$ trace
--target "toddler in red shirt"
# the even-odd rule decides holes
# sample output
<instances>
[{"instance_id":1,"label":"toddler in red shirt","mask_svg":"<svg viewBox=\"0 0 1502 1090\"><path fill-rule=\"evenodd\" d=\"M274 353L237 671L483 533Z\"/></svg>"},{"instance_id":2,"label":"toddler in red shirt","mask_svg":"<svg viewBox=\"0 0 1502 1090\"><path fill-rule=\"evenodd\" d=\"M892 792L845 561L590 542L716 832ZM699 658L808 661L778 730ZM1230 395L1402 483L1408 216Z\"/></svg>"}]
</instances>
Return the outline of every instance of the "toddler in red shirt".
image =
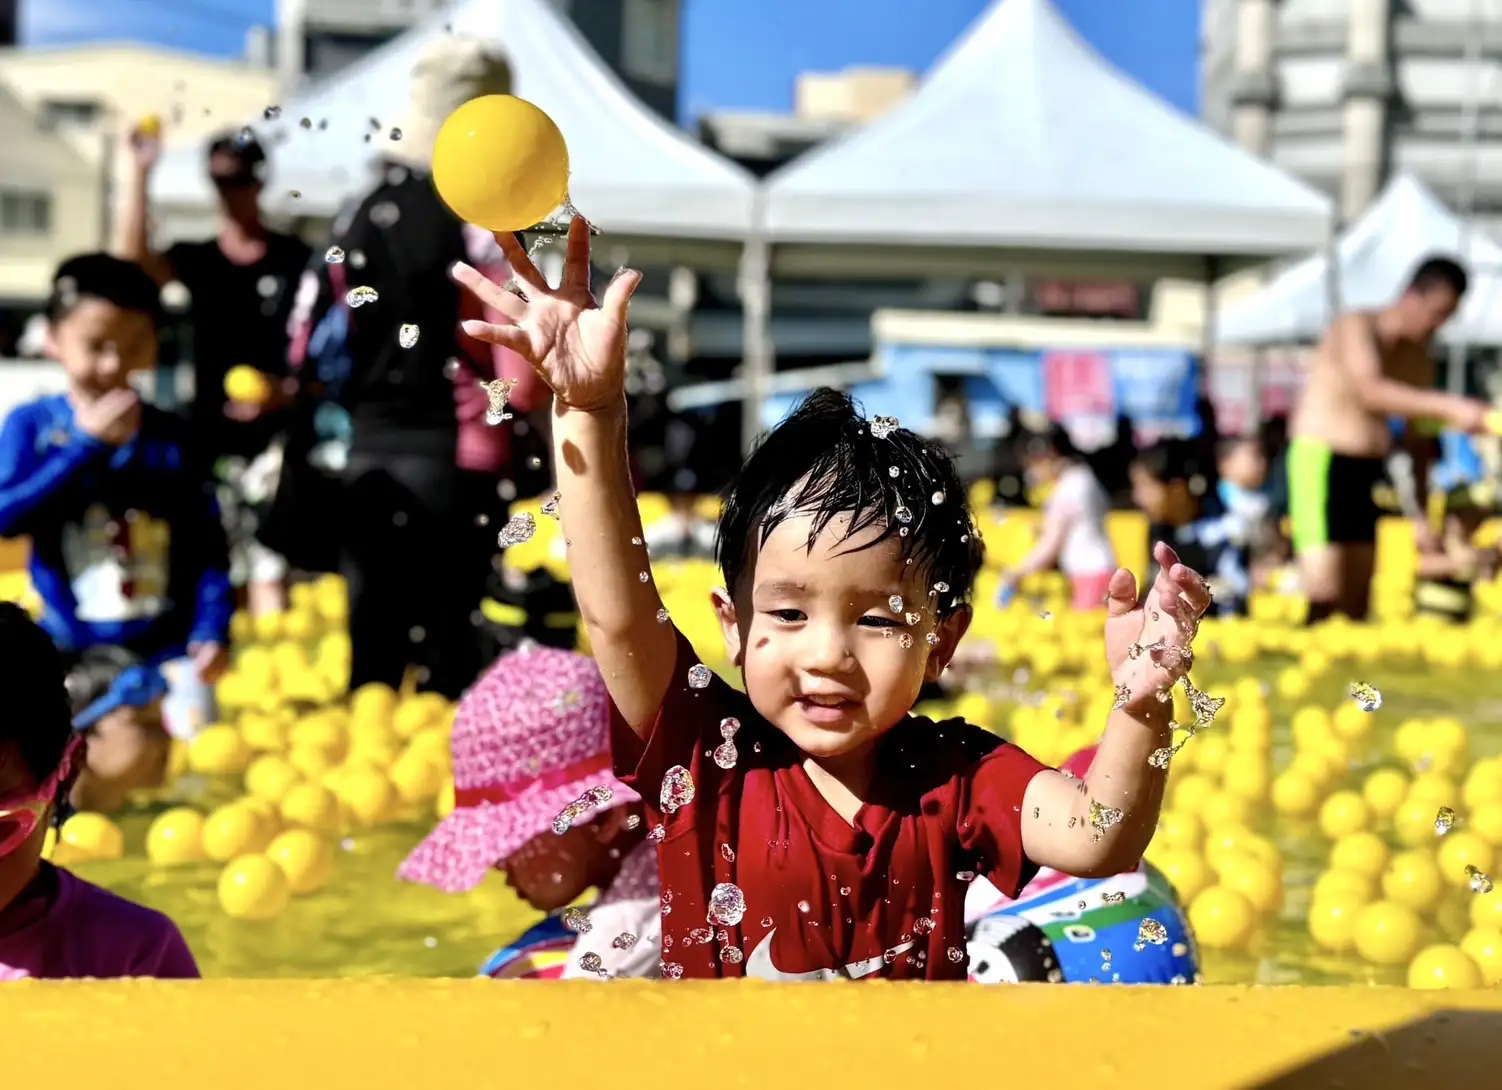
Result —
<instances>
[{"instance_id":1,"label":"toddler in red shirt","mask_svg":"<svg viewBox=\"0 0 1502 1090\"><path fill-rule=\"evenodd\" d=\"M651 838L657 840L663 905L663 975L671 979L745 976L779 980L858 978L966 979L965 888L978 873L1014 897L1041 865L1085 878L1115 874L1136 864L1156 825L1171 742L1170 704L1159 698L1188 669L1190 640L1210 597L1203 581L1160 543L1154 552L1162 571L1141 609L1133 576L1119 569L1110 581L1104 644L1119 698L1084 780L1046 768L1018 748L958 719L939 724L910 714L921 687L941 674L970 621L969 594L983 552L948 452L884 418L865 420L842 393L816 391L764 440L739 473L722 515L717 549L726 587L713 596L730 659L744 674L744 695L714 676L672 624L653 585L627 464L624 382L627 308L640 274L619 273L597 304L591 292L588 230L575 220L560 285L551 287L511 235L497 236L525 295L508 292L461 264L455 279L515 324L464 323L468 334L518 351L555 391L553 438L563 524L580 611L614 706L615 771L646 803Z\"/></svg>"}]
</instances>

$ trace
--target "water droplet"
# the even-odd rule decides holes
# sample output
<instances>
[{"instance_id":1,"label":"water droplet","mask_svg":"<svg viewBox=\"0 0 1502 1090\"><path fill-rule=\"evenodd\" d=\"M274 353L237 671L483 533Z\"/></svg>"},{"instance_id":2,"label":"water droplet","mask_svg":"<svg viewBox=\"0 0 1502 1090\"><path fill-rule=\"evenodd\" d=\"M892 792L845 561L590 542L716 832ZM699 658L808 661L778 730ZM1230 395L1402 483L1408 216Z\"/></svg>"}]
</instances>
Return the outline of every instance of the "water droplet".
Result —
<instances>
[{"instance_id":1,"label":"water droplet","mask_svg":"<svg viewBox=\"0 0 1502 1090\"><path fill-rule=\"evenodd\" d=\"M870 423L871 435L877 439L886 439L901 426L897 418L877 416Z\"/></svg>"},{"instance_id":2,"label":"water droplet","mask_svg":"<svg viewBox=\"0 0 1502 1090\"><path fill-rule=\"evenodd\" d=\"M578 964L582 971L604 975L603 961L599 954L594 952L588 952L580 956Z\"/></svg>"},{"instance_id":3,"label":"water droplet","mask_svg":"<svg viewBox=\"0 0 1502 1090\"><path fill-rule=\"evenodd\" d=\"M899 647L903 649L910 649L914 643L912 635L907 632L901 632L898 637Z\"/></svg>"},{"instance_id":4,"label":"water droplet","mask_svg":"<svg viewBox=\"0 0 1502 1090\"><path fill-rule=\"evenodd\" d=\"M543 515L557 518L561 501L561 493L555 491L551 497L543 503L540 510Z\"/></svg>"},{"instance_id":5,"label":"water droplet","mask_svg":"<svg viewBox=\"0 0 1502 1090\"><path fill-rule=\"evenodd\" d=\"M670 814L693 801L695 794L695 787L691 774L688 769L680 765L674 765L664 775L660 793L660 805L663 813Z\"/></svg>"},{"instance_id":6,"label":"water droplet","mask_svg":"<svg viewBox=\"0 0 1502 1090\"><path fill-rule=\"evenodd\" d=\"M379 294L375 288L361 285L350 289L346 296L346 304L352 308L358 308L364 305L378 300Z\"/></svg>"},{"instance_id":7,"label":"water droplet","mask_svg":"<svg viewBox=\"0 0 1502 1090\"><path fill-rule=\"evenodd\" d=\"M957 871L955 876L957 881L968 883L974 881L976 876L976 872L968 870Z\"/></svg>"},{"instance_id":8,"label":"water droplet","mask_svg":"<svg viewBox=\"0 0 1502 1090\"><path fill-rule=\"evenodd\" d=\"M349 253L348 261L351 267L358 269L363 268L367 262L367 258L363 251L355 250Z\"/></svg>"},{"instance_id":9,"label":"water droplet","mask_svg":"<svg viewBox=\"0 0 1502 1090\"><path fill-rule=\"evenodd\" d=\"M903 612L904 604L904 598L900 595L893 595L889 597L888 604L891 611L895 614L899 614Z\"/></svg>"},{"instance_id":10,"label":"water droplet","mask_svg":"<svg viewBox=\"0 0 1502 1090\"><path fill-rule=\"evenodd\" d=\"M736 854L733 848L727 843L720 844L720 852L723 858L728 862L734 862L736 858Z\"/></svg>"},{"instance_id":11,"label":"water droplet","mask_svg":"<svg viewBox=\"0 0 1502 1090\"><path fill-rule=\"evenodd\" d=\"M738 750L732 741L727 740L719 745L713 750L712 759L717 766L725 770L733 769L738 761Z\"/></svg>"},{"instance_id":12,"label":"water droplet","mask_svg":"<svg viewBox=\"0 0 1502 1090\"><path fill-rule=\"evenodd\" d=\"M238 135L238 140L241 145L248 145L256 142L256 137L253 129L247 126L241 129Z\"/></svg>"},{"instance_id":13,"label":"water droplet","mask_svg":"<svg viewBox=\"0 0 1502 1090\"><path fill-rule=\"evenodd\" d=\"M661 962L660 967L662 978L668 980L674 980L681 979L684 974L684 969L681 964L669 962L665 960Z\"/></svg>"},{"instance_id":14,"label":"water droplet","mask_svg":"<svg viewBox=\"0 0 1502 1090\"><path fill-rule=\"evenodd\" d=\"M1125 707L1131 700L1131 692L1129 687L1123 684L1119 684L1115 686L1113 709L1120 709Z\"/></svg>"},{"instance_id":15,"label":"water droplet","mask_svg":"<svg viewBox=\"0 0 1502 1090\"><path fill-rule=\"evenodd\" d=\"M345 260L345 253L342 248L335 246L330 246L326 251L324 257L326 263L331 264L342 264Z\"/></svg>"},{"instance_id":16,"label":"water droplet","mask_svg":"<svg viewBox=\"0 0 1502 1090\"><path fill-rule=\"evenodd\" d=\"M804 900L800 900L797 904L797 908L800 913L806 914L811 911L811 907L808 901Z\"/></svg>"},{"instance_id":17,"label":"water droplet","mask_svg":"<svg viewBox=\"0 0 1502 1090\"><path fill-rule=\"evenodd\" d=\"M957 947L951 946L947 948L946 955L951 962L957 964L965 960L965 951Z\"/></svg>"},{"instance_id":18,"label":"water droplet","mask_svg":"<svg viewBox=\"0 0 1502 1090\"><path fill-rule=\"evenodd\" d=\"M536 531L535 518L528 512L522 512L511 517L499 532L497 541L500 548L509 548L523 543L531 539Z\"/></svg>"},{"instance_id":19,"label":"water droplet","mask_svg":"<svg viewBox=\"0 0 1502 1090\"><path fill-rule=\"evenodd\" d=\"M1349 690L1350 695L1362 710L1369 713L1380 709L1382 702L1382 693L1373 686L1362 682L1355 682L1350 685Z\"/></svg>"},{"instance_id":20,"label":"water droplet","mask_svg":"<svg viewBox=\"0 0 1502 1090\"><path fill-rule=\"evenodd\" d=\"M640 815L636 814L630 814L626 820L626 825L627 829L634 829L638 828L642 820Z\"/></svg>"},{"instance_id":21,"label":"water droplet","mask_svg":"<svg viewBox=\"0 0 1502 1090\"><path fill-rule=\"evenodd\" d=\"M924 935L932 931L935 925L933 919L926 917L918 917L913 924L913 930L916 935Z\"/></svg>"},{"instance_id":22,"label":"water droplet","mask_svg":"<svg viewBox=\"0 0 1502 1090\"><path fill-rule=\"evenodd\" d=\"M509 393L515 384L515 380L497 378L492 380L479 382L480 387L486 392L488 402L485 420L488 425L495 426L512 417L507 411L507 404ZM548 513L544 508L544 513Z\"/></svg>"},{"instance_id":23,"label":"water droplet","mask_svg":"<svg viewBox=\"0 0 1502 1090\"><path fill-rule=\"evenodd\" d=\"M1438 809L1435 821L1435 831L1437 836L1443 836L1449 832L1457 822L1457 814L1451 807L1442 806Z\"/></svg>"},{"instance_id":24,"label":"water droplet","mask_svg":"<svg viewBox=\"0 0 1502 1090\"><path fill-rule=\"evenodd\" d=\"M925 635L925 642L931 647L935 647L939 645L940 641L939 635L935 632L931 631Z\"/></svg>"},{"instance_id":25,"label":"water droplet","mask_svg":"<svg viewBox=\"0 0 1502 1090\"><path fill-rule=\"evenodd\" d=\"M687 681L690 688L700 690L708 688L713 676L709 667L701 663L690 667L687 674Z\"/></svg>"},{"instance_id":26,"label":"water droplet","mask_svg":"<svg viewBox=\"0 0 1502 1090\"><path fill-rule=\"evenodd\" d=\"M1164 925L1152 917L1147 917L1140 922L1137 940L1139 944L1163 945L1168 942L1168 933Z\"/></svg>"},{"instance_id":27,"label":"water droplet","mask_svg":"<svg viewBox=\"0 0 1502 1090\"><path fill-rule=\"evenodd\" d=\"M416 324L407 323L400 326L398 334L398 344L405 349L409 349L416 345L419 338L419 328Z\"/></svg>"},{"instance_id":28,"label":"water droplet","mask_svg":"<svg viewBox=\"0 0 1502 1090\"><path fill-rule=\"evenodd\" d=\"M389 137L392 141L398 141L402 139L403 133L399 127L394 127L390 130Z\"/></svg>"},{"instance_id":29,"label":"water droplet","mask_svg":"<svg viewBox=\"0 0 1502 1090\"><path fill-rule=\"evenodd\" d=\"M933 505L942 505L946 500L946 494L941 490L937 490L932 493L930 498Z\"/></svg>"},{"instance_id":30,"label":"water droplet","mask_svg":"<svg viewBox=\"0 0 1502 1090\"><path fill-rule=\"evenodd\" d=\"M1120 822L1124 815L1122 810L1106 806L1092 799L1090 807L1090 825L1098 831L1105 831Z\"/></svg>"},{"instance_id":31,"label":"water droplet","mask_svg":"<svg viewBox=\"0 0 1502 1090\"><path fill-rule=\"evenodd\" d=\"M900 471L898 467L894 466L888 468L889 477L895 479L900 476Z\"/></svg>"},{"instance_id":32,"label":"water droplet","mask_svg":"<svg viewBox=\"0 0 1502 1090\"><path fill-rule=\"evenodd\" d=\"M743 959L743 954L740 948L732 945L722 946L719 952L720 961L730 964L739 964Z\"/></svg>"},{"instance_id":33,"label":"water droplet","mask_svg":"<svg viewBox=\"0 0 1502 1090\"><path fill-rule=\"evenodd\" d=\"M656 619L659 624L665 624L670 620L667 608L659 608L656 615Z\"/></svg>"},{"instance_id":34,"label":"water droplet","mask_svg":"<svg viewBox=\"0 0 1502 1090\"><path fill-rule=\"evenodd\" d=\"M587 912L583 908L571 907L564 910L561 921L567 930L582 934L592 931L592 925Z\"/></svg>"},{"instance_id":35,"label":"water droplet","mask_svg":"<svg viewBox=\"0 0 1502 1090\"><path fill-rule=\"evenodd\" d=\"M612 947L623 951L632 949L636 944L638 940L638 936L628 932L624 932L612 939Z\"/></svg>"},{"instance_id":36,"label":"water droplet","mask_svg":"<svg viewBox=\"0 0 1502 1090\"><path fill-rule=\"evenodd\" d=\"M638 577L639 582L643 584L650 582L651 577L649 571L645 570L639 572Z\"/></svg>"},{"instance_id":37,"label":"water droplet","mask_svg":"<svg viewBox=\"0 0 1502 1090\"><path fill-rule=\"evenodd\" d=\"M1176 751L1174 747L1164 747L1154 750L1149 757L1149 764L1156 769L1166 769Z\"/></svg>"},{"instance_id":38,"label":"water droplet","mask_svg":"<svg viewBox=\"0 0 1502 1090\"><path fill-rule=\"evenodd\" d=\"M934 584L932 589L935 594L944 594L949 592L950 588L949 584L947 582L939 581Z\"/></svg>"},{"instance_id":39,"label":"water droplet","mask_svg":"<svg viewBox=\"0 0 1502 1090\"><path fill-rule=\"evenodd\" d=\"M265 108L263 112L264 120L271 121L278 119L282 112L281 107L276 105L272 105Z\"/></svg>"},{"instance_id":40,"label":"water droplet","mask_svg":"<svg viewBox=\"0 0 1502 1090\"><path fill-rule=\"evenodd\" d=\"M1474 866L1467 865L1466 871L1472 891L1479 894L1487 894L1493 891L1494 885L1491 878Z\"/></svg>"},{"instance_id":41,"label":"water droplet","mask_svg":"<svg viewBox=\"0 0 1502 1090\"><path fill-rule=\"evenodd\" d=\"M907 507L903 505L898 505L894 511L894 517L898 523L904 524L908 524L912 522L913 516L911 510Z\"/></svg>"}]
</instances>

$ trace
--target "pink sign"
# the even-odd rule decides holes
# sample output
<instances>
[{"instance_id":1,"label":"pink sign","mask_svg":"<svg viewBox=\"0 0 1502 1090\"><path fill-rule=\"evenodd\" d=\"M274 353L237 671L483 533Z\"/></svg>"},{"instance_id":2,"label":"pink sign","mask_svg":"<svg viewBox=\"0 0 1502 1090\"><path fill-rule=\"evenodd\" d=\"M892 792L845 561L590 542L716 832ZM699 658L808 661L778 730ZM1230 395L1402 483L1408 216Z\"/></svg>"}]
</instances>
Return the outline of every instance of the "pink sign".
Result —
<instances>
[{"instance_id":1,"label":"pink sign","mask_svg":"<svg viewBox=\"0 0 1502 1090\"><path fill-rule=\"evenodd\" d=\"M1109 357L1100 351L1044 351L1042 359L1046 413L1050 419L1062 422L1081 418L1100 417L1115 419L1114 385Z\"/></svg>"}]
</instances>

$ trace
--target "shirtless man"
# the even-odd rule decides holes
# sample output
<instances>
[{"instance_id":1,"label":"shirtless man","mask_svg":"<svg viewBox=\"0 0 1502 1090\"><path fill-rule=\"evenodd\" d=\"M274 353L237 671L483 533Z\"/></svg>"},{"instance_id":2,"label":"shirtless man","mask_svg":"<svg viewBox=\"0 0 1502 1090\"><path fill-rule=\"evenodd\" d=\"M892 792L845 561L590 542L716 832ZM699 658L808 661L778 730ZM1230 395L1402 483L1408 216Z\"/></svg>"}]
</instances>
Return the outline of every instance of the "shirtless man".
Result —
<instances>
[{"instance_id":1,"label":"shirtless man","mask_svg":"<svg viewBox=\"0 0 1502 1090\"><path fill-rule=\"evenodd\" d=\"M1439 429L1476 433L1484 432L1490 405L1436 391L1434 362L1429 353L1432 337L1455 313L1467 285L1467 272L1454 260L1436 255L1421 262L1399 299L1378 312L1349 312L1338 316L1319 345L1305 388L1291 419L1287 466L1293 541L1308 598L1310 623L1340 612L1358 620L1367 616L1379 511L1371 492L1385 474L1385 461L1393 445L1395 425L1402 424L1402 445L1412 454L1416 495L1406 497L1404 507L1423 532L1425 473Z\"/></svg>"}]
</instances>

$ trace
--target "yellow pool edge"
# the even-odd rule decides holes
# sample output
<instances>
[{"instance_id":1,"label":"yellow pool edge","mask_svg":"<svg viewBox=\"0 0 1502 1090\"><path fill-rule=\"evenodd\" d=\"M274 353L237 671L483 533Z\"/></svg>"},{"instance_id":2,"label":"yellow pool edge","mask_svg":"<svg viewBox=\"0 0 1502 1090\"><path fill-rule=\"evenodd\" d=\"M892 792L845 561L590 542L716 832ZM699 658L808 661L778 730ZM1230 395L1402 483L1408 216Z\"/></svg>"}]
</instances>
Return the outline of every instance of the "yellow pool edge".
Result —
<instances>
[{"instance_id":1,"label":"yellow pool edge","mask_svg":"<svg viewBox=\"0 0 1502 1090\"><path fill-rule=\"evenodd\" d=\"M64 1072L72 1085L219 1088L287 1086L359 1090L369 1087L648 1087L697 1086L920 1088L965 1083L1035 1088L1348 1087L1450 1086L1484 1075L1491 1083L1502 1054L1502 992L1423 992L1383 988L1146 987L1031 985L988 987L960 984L569 983L375 979L362 981L26 982L0 985L0 1038L10 1042L3 1068L7 1086L51 1085Z\"/></svg>"}]
</instances>

